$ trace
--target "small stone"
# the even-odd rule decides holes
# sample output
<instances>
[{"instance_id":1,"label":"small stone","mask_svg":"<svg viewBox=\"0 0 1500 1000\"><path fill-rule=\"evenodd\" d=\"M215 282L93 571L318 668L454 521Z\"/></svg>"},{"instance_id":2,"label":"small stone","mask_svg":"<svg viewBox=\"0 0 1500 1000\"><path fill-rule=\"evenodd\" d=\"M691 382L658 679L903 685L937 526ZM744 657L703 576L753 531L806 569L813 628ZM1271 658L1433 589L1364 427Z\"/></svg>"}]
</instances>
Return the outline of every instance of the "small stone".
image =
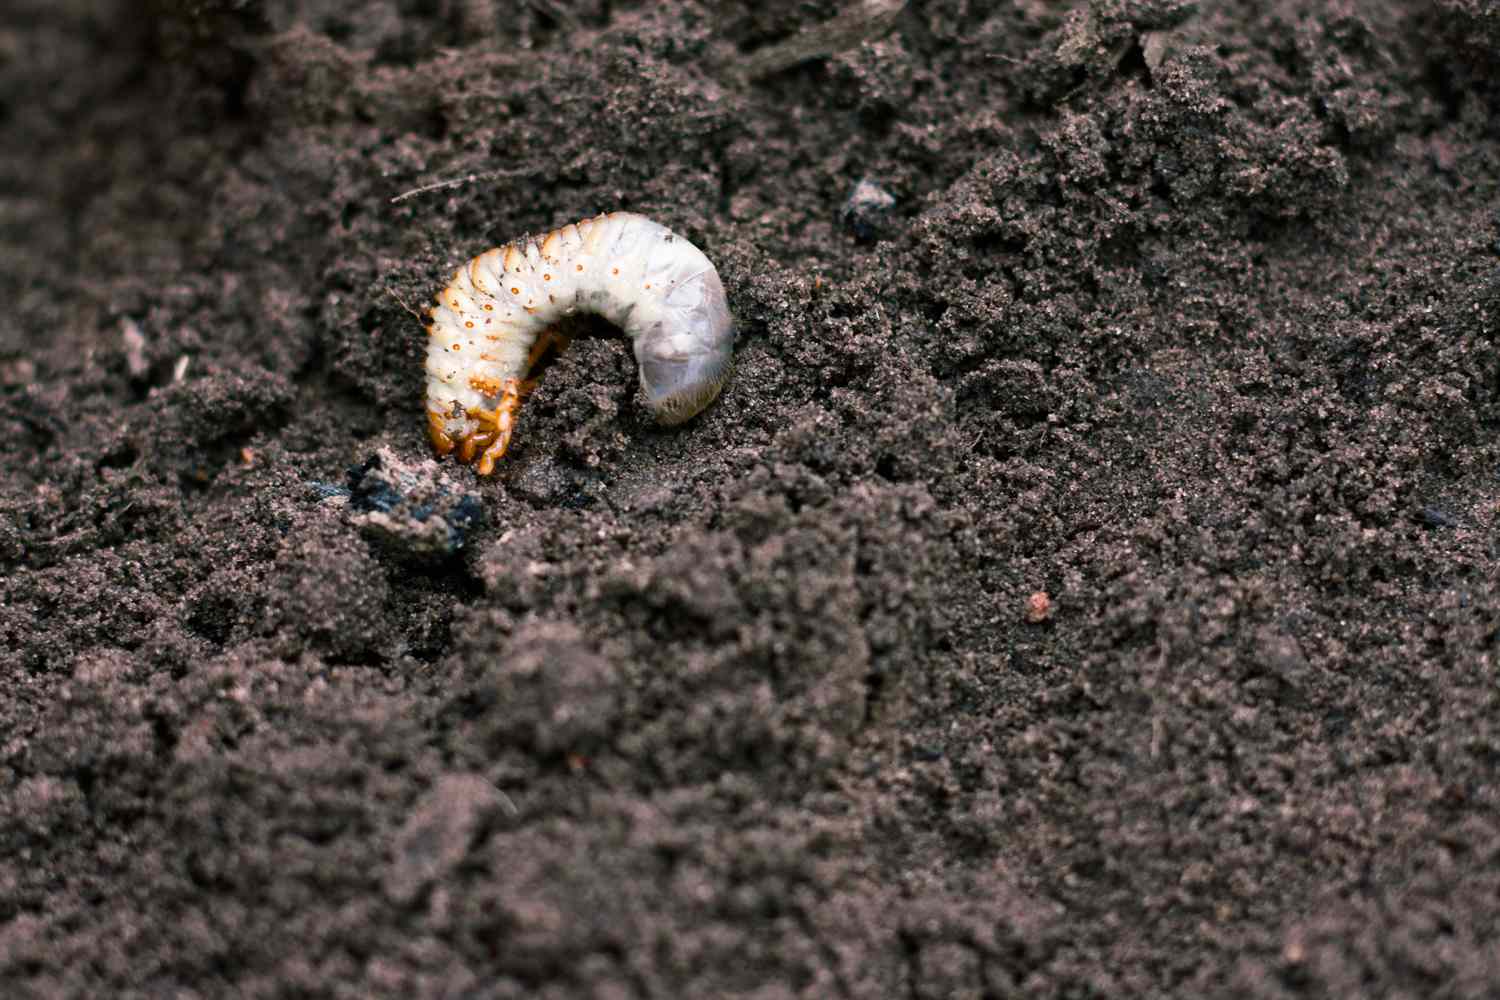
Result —
<instances>
[{"instance_id":1,"label":"small stone","mask_svg":"<svg viewBox=\"0 0 1500 1000\"><path fill-rule=\"evenodd\" d=\"M121 320L121 338L126 361L127 371L132 379L141 380L149 373L150 365L147 355L147 341L138 324L129 317Z\"/></svg>"},{"instance_id":2,"label":"small stone","mask_svg":"<svg viewBox=\"0 0 1500 1000\"><path fill-rule=\"evenodd\" d=\"M23 386L31 382L35 379L37 369L34 362L26 358L11 358L0 360L0 385L13 386Z\"/></svg>"},{"instance_id":3,"label":"small stone","mask_svg":"<svg viewBox=\"0 0 1500 1000\"><path fill-rule=\"evenodd\" d=\"M1433 506L1423 506L1419 513L1419 519L1422 524L1428 527L1443 528L1451 528L1457 526L1457 520L1447 512L1440 508Z\"/></svg>"},{"instance_id":4,"label":"small stone","mask_svg":"<svg viewBox=\"0 0 1500 1000\"><path fill-rule=\"evenodd\" d=\"M1033 593L1027 598L1024 611L1024 617L1027 622L1033 624L1040 624L1050 619L1052 612L1052 604L1049 594L1045 591L1038 591Z\"/></svg>"},{"instance_id":5,"label":"small stone","mask_svg":"<svg viewBox=\"0 0 1500 1000\"><path fill-rule=\"evenodd\" d=\"M381 448L361 465L349 469L348 492L352 521L368 539L400 557L416 562L433 562L452 556L465 547L472 532L483 524L483 508L479 495L463 490L448 472L431 459L408 463L387 448ZM328 484L311 484L315 489Z\"/></svg>"},{"instance_id":6,"label":"small stone","mask_svg":"<svg viewBox=\"0 0 1500 1000\"><path fill-rule=\"evenodd\" d=\"M883 229L889 214L896 204L896 197L866 178L858 181L842 209L841 218L859 239L872 239Z\"/></svg>"}]
</instances>

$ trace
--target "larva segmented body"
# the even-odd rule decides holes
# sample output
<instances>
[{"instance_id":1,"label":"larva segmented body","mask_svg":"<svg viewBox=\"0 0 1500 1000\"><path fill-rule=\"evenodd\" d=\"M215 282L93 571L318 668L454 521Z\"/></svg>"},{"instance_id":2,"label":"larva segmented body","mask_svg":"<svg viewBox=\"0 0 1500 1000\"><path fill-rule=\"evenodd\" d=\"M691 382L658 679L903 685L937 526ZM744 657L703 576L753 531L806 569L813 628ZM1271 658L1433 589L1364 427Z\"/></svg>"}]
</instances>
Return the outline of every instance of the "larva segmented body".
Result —
<instances>
[{"instance_id":1,"label":"larva segmented body","mask_svg":"<svg viewBox=\"0 0 1500 1000\"><path fill-rule=\"evenodd\" d=\"M594 313L622 328L632 341L647 405L662 425L681 424L716 398L729 373L734 335L723 287L714 266L696 246L643 216L617 212L570 224L538 238L524 238L481 254L458 268L429 311L426 394L429 435L439 456L452 452L486 476L508 447L529 369L548 344L557 323L575 314Z\"/></svg>"}]
</instances>

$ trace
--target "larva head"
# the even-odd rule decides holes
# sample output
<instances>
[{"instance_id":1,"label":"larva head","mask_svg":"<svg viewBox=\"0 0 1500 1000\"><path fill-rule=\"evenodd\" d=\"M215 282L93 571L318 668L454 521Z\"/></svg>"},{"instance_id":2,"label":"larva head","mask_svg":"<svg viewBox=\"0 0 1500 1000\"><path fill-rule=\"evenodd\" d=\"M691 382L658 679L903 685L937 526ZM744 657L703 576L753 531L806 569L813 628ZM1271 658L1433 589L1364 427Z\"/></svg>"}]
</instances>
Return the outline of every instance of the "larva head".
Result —
<instances>
[{"instance_id":1,"label":"larva head","mask_svg":"<svg viewBox=\"0 0 1500 1000\"><path fill-rule=\"evenodd\" d=\"M722 286L712 268L671 293L661 321L635 338L635 352L646 402L659 423L669 426L684 422L705 408L718 394L727 379L731 367L734 333Z\"/></svg>"}]
</instances>

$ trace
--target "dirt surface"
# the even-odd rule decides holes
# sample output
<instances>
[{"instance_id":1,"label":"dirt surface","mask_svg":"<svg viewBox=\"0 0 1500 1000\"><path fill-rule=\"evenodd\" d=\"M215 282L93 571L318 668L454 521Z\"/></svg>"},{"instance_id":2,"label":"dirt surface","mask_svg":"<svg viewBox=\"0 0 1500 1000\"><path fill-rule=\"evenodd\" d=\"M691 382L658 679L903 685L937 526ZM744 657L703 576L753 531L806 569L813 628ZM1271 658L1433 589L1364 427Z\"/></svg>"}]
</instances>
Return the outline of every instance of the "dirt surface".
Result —
<instances>
[{"instance_id":1,"label":"dirt surface","mask_svg":"<svg viewBox=\"0 0 1500 1000\"><path fill-rule=\"evenodd\" d=\"M882 36L766 72L754 59L839 15L837 2L157 0L152 4L8 0L0 30L0 713L0 993L7 997L992 998L1493 996L1500 974L1500 443L1500 5L1493 0L911 0ZM692 239L717 263L738 322L737 369L721 401L681 430L656 429L638 397L627 343L597 330L550 366L495 477L432 461L424 435L421 306L459 261L514 237L615 208L647 213Z\"/></svg>"}]
</instances>

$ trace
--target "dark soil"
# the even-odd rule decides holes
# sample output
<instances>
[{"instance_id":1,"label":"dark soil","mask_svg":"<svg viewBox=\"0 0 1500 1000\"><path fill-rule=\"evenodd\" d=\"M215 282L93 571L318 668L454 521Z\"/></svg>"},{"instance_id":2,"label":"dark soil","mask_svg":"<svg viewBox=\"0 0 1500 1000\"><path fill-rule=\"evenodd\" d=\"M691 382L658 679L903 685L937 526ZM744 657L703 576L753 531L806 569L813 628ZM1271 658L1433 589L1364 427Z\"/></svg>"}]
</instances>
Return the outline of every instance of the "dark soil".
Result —
<instances>
[{"instance_id":1,"label":"dark soil","mask_svg":"<svg viewBox=\"0 0 1500 1000\"><path fill-rule=\"evenodd\" d=\"M1500 963L1500 4L1495 0L911 0L885 35L767 72L746 62L839 14L836 1L424 0L7 0L0 30L0 723L0 995L8 997L993 998L1495 996ZM691 238L719 265L739 326L736 372L722 399L684 429L656 429L638 397L627 343L598 329L552 363L496 476L430 460L422 411L422 306L460 260L508 239L616 208L648 214Z\"/></svg>"}]
</instances>

